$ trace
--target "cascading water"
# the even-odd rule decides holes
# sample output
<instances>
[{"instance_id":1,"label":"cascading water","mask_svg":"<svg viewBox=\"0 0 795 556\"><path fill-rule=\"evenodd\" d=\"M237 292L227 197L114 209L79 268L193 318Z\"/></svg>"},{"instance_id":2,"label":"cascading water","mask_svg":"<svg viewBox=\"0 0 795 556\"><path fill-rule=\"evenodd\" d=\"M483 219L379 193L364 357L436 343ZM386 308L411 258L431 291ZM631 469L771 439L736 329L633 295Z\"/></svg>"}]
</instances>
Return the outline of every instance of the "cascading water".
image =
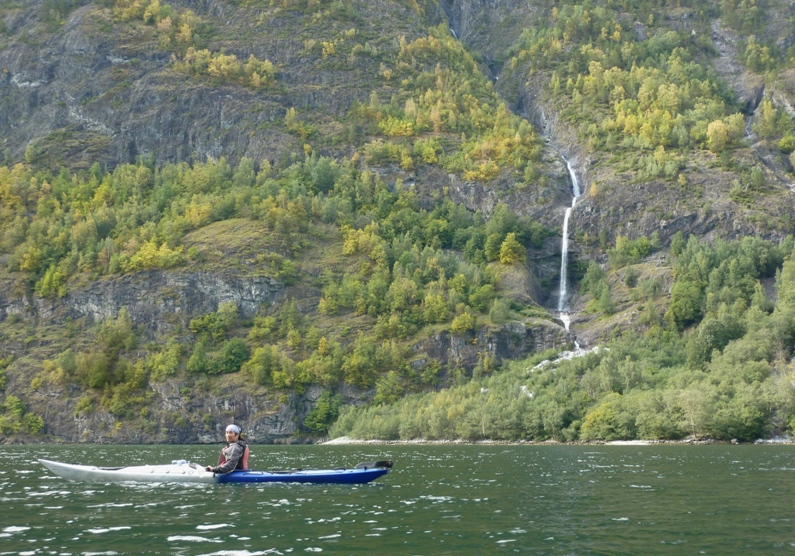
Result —
<instances>
[{"instance_id":1,"label":"cascading water","mask_svg":"<svg viewBox=\"0 0 795 556\"><path fill-rule=\"evenodd\" d=\"M562 234L561 261L560 288L559 292L558 311L567 331L569 330L570 324L570 316L568 312L569 308L567 296L567 276L568 254L569 243L568 234L568 227L570 218L578 198L581 193L577 176L571 165L570 161L563 157L572 183L573 196L571 205L565 212Z\"/></svg>"}]
</instances>

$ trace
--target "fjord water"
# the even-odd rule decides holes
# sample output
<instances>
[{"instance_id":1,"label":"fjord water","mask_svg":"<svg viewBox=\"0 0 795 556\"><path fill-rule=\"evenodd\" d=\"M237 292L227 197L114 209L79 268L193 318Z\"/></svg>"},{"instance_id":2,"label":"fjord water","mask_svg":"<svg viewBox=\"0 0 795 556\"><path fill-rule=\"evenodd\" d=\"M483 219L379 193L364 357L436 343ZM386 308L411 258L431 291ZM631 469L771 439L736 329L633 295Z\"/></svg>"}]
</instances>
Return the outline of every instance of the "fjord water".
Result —
<instances>
[{"instance_id":1,"label":"fjord water","mask_svg":"<svg viewBox=\"0 0 795 556\"><path fill-rule=\"evenodd\" d=\"M511 553L556 555L623 554L795 554L795 446L642 446L464 445L252 446L251 464L256 469L325 468L390 457L396 464L390 475L368 485L214 485L74 483L54 476L34 462L36 457L108 466L167 462L181 457L205 464L214 461L218 447L202 446L0 446L0 554L53 554L114 555L119 554L240 555L317 553L423 555L479 555Z\"/></svg>"}]
</instances>

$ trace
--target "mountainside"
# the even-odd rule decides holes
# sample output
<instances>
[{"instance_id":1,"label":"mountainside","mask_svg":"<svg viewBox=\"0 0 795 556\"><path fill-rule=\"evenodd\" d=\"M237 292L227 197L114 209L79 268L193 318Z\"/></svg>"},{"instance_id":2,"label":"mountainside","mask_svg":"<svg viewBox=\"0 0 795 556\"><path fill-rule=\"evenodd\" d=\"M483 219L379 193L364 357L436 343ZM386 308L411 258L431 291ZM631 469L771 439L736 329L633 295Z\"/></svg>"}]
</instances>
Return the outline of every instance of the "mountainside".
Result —
<instances>
[{"instance_id":1,"label":"mountainside","mask_svg":"<svg viewBox=\"0 0 795 556\"><path fill-rule=\"evenodd\" d=\"M629 337L646 339L663 332L683 345L702 337L712 320L746 322L754 306L777 322L790 308L781 296L795 218L795 12L784 0L707 2L454 0L173 0L0 0L0 164L0 434L12 438L41 434L72 441L165 442L213 441L227 420L241 421L254 442L285 442L322 437L346 406L398 407L405 395L472 387L525 357ZM556 427L522 425L512 437L603 438L614 434L579 428L616 395L628 396L631 389L696 391L718 356L754 326L713 337L697 358L670 346L671 359L693 372L677 386L642 381L596 389ZM789 332L778 331L776 348L758 355L770 368L758 384L783 378L794 347ZM582 193L570 213L568 295L560 301L561 233L575 177ZM740 436L788 430L790 400L785 396L760 413L774 428L746 427ZM738 434L706 425L665 429L624 428L622 435ZM500 437L484 427L440 428L437 435ZM671 419L685 419L686 403L672 400ZM644 350L625 348L626 356L645 366ZM580 385L589 371L580 369L572 380ZM557 313L570 312L571 330Z\"/></svg>"}]
</instances>

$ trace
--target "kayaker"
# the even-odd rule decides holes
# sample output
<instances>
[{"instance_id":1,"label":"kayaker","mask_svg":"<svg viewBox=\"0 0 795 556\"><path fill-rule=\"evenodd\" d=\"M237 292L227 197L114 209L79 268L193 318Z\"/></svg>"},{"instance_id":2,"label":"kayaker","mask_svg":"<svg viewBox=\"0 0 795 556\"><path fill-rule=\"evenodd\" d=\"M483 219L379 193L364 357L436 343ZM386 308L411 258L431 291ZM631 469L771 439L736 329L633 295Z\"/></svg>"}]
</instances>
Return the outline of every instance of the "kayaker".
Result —
<instances>
[{"instance_id":1,"label":"kayaker","mask_svg":"<svg viewBox=\"0 0 795 556\"><path fill-rule=\"evenodd\" d=\"M241 427L231 424L226 427L225 436L227 444L221 451L217 466L207 466L205 470L218 474L224 474L236 470L248 470L248 465L249 449L245 442L240 438L241 432Z\"/></svg>"}]
</instances>

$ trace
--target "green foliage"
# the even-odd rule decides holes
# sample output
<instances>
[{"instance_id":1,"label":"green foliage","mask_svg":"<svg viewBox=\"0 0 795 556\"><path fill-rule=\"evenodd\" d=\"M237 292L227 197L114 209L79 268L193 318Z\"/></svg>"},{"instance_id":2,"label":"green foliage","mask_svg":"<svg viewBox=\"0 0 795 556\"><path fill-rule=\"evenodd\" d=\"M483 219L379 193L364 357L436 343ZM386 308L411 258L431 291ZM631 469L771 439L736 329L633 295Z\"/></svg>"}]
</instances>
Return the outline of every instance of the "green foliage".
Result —
<instances>
[{"instance_id":1,"label":"green foliage","mask_svg":"<svg viewBox=\"0 0 795 556\"><path fill-rule=\"evenodd\" d=\"M92 398L90 396L84 395L78 401L75 407L74 413L76 417L86 414L90 413L94 406Z\"/></svg>"},{"instance_id":2,"label":"green foliage","mask_svg":"<svg viewBox=\"0 0 795 556\"><path fill-rule=\"evenodd\" d=\"M517 241L515 233L512 232L507 234L505 239L501 245L499 256L500 263L508 265L519 262L520 263L525 263L527 256L527 250Z\"/></svg>"},{"instance_id":3,"label":"green foliage","mask_svg":"<svg viewBox=\"0 0 795 556\"><path fill-rule=\"evenodd\" d=\"M777 143L777 146L779 150L786 154L789 154L795 151L795 135L789 134L780 139Z\"/></svg>"},{"instance_id":4,"label":"green foliage","mask_svg":"<svg viewBox=\"0 0 795 556\"><path fill-rule=\"evenodd\" d=\"M270 384L275 382L282 387L289 385L287 378L292 376L292 361L285 355L281 351L278 347L270 345L264 345L255 349L253 355L242 367L242 371L251 374L252 378L259 384Z\"/></svg>"},{"instance_id":5,"label":"green foliage","mask_svg":"<svg viewBox=\"0 0 795 556\"><path fill-rule=\"evenodd\" d=\"M672 237L670 246L671 254L675 256L680 255L686 246L686 242L681 231L677 231Z\"/></svg>"},{"instance_id":6,"label":"green foliage","mask_svg":"<svg viewBox=\"0 0 795 556\"><path fill-rule=\"evenodd\" d=\"M608 283L606 274L599 264L591 261L581 282L581 293L590 293L591 297L586 306L586 311L596 313L602 313L608 315L615 313L616 306L613 300L609 283Z\"/></svg>"},{"instance_id":7,"label":"green foliage","mask_svg":"<svg viewBox=\"0 0 795 556\"><path fill-rule=\"evenodd\" d=\"M216 342L222 342L226 337L227 331L227 323L220 313L216 312L204 315L196 319L191 320L189 326L190 331L201 338L210 339Z\"/></svg>"},{"instance_id":8,"label":"green foliage","mask_svg":"<svg viewBox=\"0 0 795 556\"><path fill-rule=\"evenodd\" d=\"M217 83L235 83L249 87L256 90L264 89L274 84L276 72L274 65L268 60L260 60L251 54L246 62L240 61L236 55L213 52L206 49L197 49L192 46L188 48L180 61L176 63L176 68L193 76L207 77Z\"/></svg>"},{"instance_id":9,"label":"green foliage","mask_svg":"<svg viewBox=\"0 0 795 556\"><path fill-rule=\"evenodd\" d=\"M496 295L495 290L492 284L485 284L473 290L468 299L470 306L482 312L485 312L494 300Z\"/></svg>"},{"instance_id":10,"label":"green foliage","mask_svg":"<svg viewBox=\"0 0 795 556\"><path fill-rule=\"evenodd\" d=\"M299 285L300 301L280 299L249 321L231 303L190 321L191 338L175 324L174 335L143 346L125 311L94 329L44 367L36 386L46 379L89 392L77 403L80 414L100 408L127 419L146 401L147 381L174 379L210 385L215 374L237 373L266 390L289 387L299 392L314 383L334 393L343 382L375 391L376 404L401 406L404 394L459 382L461 389L443 399L423 398L433 409L412 406L420 396L406 398L406 416L389 413L362 433L404 438L418 432L474 439L489 437L577 438L680 437L684 434L752 435L790 421L792 408L769 392L771 380L787 383L782 364L792 352L790 250L751 239L741 244L697 245L678 234L670 242L675 261L671 301L665 308L664 277L640 278L633 267L660 247L654 238L617 236L615 247L608 250L608 232L599 235L610 265L587 267L581 286L589 310L606 316L618 310L614 296L630 288L633 302L643 302L638 335L614 349L621 357L560 364L559 378L537 370L504 389L490 354L481 354L474 379L481 390L467 390L468 375L458 364L421 363L404 350L418 335L446 330L471 337L487 313L491 324L538 313L503 299L494 263L523 264L551 231L499 203L490 214L477 213L407 181L410 173L454 173L464 181L492 182L502 197L503 187L517 186L539 199L548 168L541 156L542 143L528 122L511 114L482 73L480 62L442 26L394 40L363 30L357 9L344 1L283 2L261 3L263 17L313 15L300 58L318 61L318 68L369 72L371 97L333 122L304 107L285 109L283 123L301 152L284 154L279 160L161 164L147 158L103 172L98 163L85 171L35 171L26 166L0 167L0 261L8 273L19 273L20 295L59 298L99 277L198 264L218 268L211 245L223 220L243 219L261 229L269 250L231 257L248 272ZM685 170L692 149L710 149L699 156L728 168L746 129L733 94L711 69L715 50L704 18L717 4L696 5L689 0L674 9L695 16L686 27L672 31L659 15L668 5L583 1L545 6L505 58L506 81L550 83L546 99L589 151L615 154L638 181L679 178L679 193L690 193ZM186 9L152 0L101 0L114 13L114 31L130 32L173 58L172 68L210 83L247 87L252 98L266 90L288 99L290 90L276 91L277 69L265 59L204 48L209 24ZM756 71L772 71L786 63L781 49L763 37L764 6L748 0L726 0L720 7L724 23L747 36L736 45L740 60ZM785 154L793 150L795 127L786 113L765 99L756 114L754 132ZM744 168L729 197L749 207L766 185L768 170ZM42 0L40 19L58 27L81 0ZM306 426L319 435L334 417L333 398L324 399ZM28 164L43 162L46 152L41 141L21 146ZM326 252L319 271L302 253L319 238ZM772 302L761 285L779 270L779 297ZM321 292L316 315L307 303L306 287ZM774 331L776 349L752 330ZM345 138L355 147L351 158L333 158L346 151ZM609 195L600 182L591 194Z\"/></svg>"},{"instance_id":11,"label":"green foliage","mask_svg":"<svg viewBox=\"0 0 795 556\"><path fill-rule=\"evenodd\" d=\"M361 332L354 341L352 351L346 355L343 361L342 368L346 382L364 388L371 387L374 383L377 370L375 358L376 350L376 343Z\"/></svg>"},{"instance_id":12,"label":"green foliage","mask_svg":"<svg viewBox=\"0 0 795 556\"><path fill-rule=\"evenodd\" d=\"M208 374L210 370L210 359L209 359L203 342L198 342L186 364L186 369L189 373L198 374Z\"/></svg>"},{"instance_id":13,"label":"green foliage","mask_svg":"<svg viewBox=\"0 0 795 556\"><path fill-rule=\"evenodd\" d=\"M209 374L226 374L238 372L246 361L249 359L249 350L245 342L242 338L232 338L224 343L219 353L210 361L209 370Z\"/></svg>"},{"instance_id":14,"label":"green foliage","mask_svg":"<svg viewBox=\"0 0 795 556\"><path fill-rule=\"evenodd\" d=\"M161 352L152 354L147 361L150 372L150 376L153 381L161 381L176 374L179 370L182 352L182 348L179 342L175 340L169 340Z\"/></svg>"},{"instance_id":15,"label":"green foliage","mask_svg":"<svg viewBox=\"0 0 795 556\"><path fill-rule=\"evenodd\" d=\"M382 376L376 383L376 393L373 399L373 404L391 404L397 402L406 392L399 375L394 371L389 371L386 375Z\"/></svg>"},{"instance_id":16,"label":"green foliage","mask_svg":"<svg viewBox=\"0 0 795 556\"><path fill-rule=\"evenodd\" d=\"M195 347L185 367L188 372L194 374L204 374L211 375L237 373L249 360L250 355L249 349L244 339L240 338L233 338L224 342L218 352L214 354L208 354L204 343L200 341ZM259 379L259 375L250 370L255 379ZM152 379L156 378L153 372Z\"/></svg>"},{"instance_id":17,"label":"green foliage","mask_svg":"<svg viewBox=\"0 0 795 556\"><path fill-rule=\"evenodd\" d=\"M184 52L186 48L192 48L195 43L208 33L208 24L195 15L191 10L177 10L166 4L161 4L160 0L114 0L102 0L110 3L113 7L113 13L116 19L121 22L138 22L155 27L159 47L177 53Z\"/></svg>"},{"instance_id":18,"label":"green foliage","mask_svg":"<svg viewBox=\"0 0 795 556\"><path fill-rule=\"evenodd\" d=\"M461 335L474 330L477 324L477 319L470 311L465 311L454 318L450 329L456 334Z\"/></svg>"},{"instance_id":19,"label":"green foliage","mask_svg":"<svg viewBox=\"0 0 795 556\"><path fill-rule=\"evenodd\" d=\"M671 301L666 317L679 329L698 322L706 312L715 313L721 305L732 307L739 303L747 307L757 290L757 280L764 277L771 277L793 249L789 241L777 246L760 239L748 237L739 242L731 243L718 240L711 245L704 245L692 236L676 260L674 270L677 280L671 291Z\"/></svg>"},{"instance_id":20,"label":"green foliage","mask_svg":"<svg viewBox=\"0 0 795 556\"><path fill-rule=\"evenodd\" d=\"M77 358L78 376L84 387L95 389L100 389L111 382L112 378L111 371L111 362L105 354L101 352L80 353Z\"/></svg>"},{"instance_id":21,"label":"green foliage","mask_svg":"<svg viewBox=\"0 0 795 556\"><path fill-rule=\"evenodd\" d=\"M611 266L615 269L621 268L629 264L637 263L652 253L652 243L644 235L635 240L631 240L625 236L618 235L616 239L615 248L608 250L608 259Z\"/></svg>"},{"instance_id":22,"label":"green foliage","mask_svg":"<svg viewBox=\"0 0 795 556\"><path fill-rule=\"evenodd\" d=\"M183 263L184 259L181 246L175 249L171 249L164 243L158 247L156 243L152 241L147 241L128 259L124 259L121 263L122 269L127 272L132 272L155 269L166 269L175 267Z\"/></svg>"},{"instance_id":23,"label":"green foliage","mask_svg":"<svg viewBox=\"0 0 795 556\"><path fill-rule=\"evenodd\" d=\"M217 313L222 323L225 330L232 330L237 326L239 319L239 311L237 305L233 302L224 302L220 304Z\"/></svg>"},{"instance_id":24,"label":"green foliage","mask_svg":"<svg viewBox=\"0 0 795 556\"><path fill-rule=\"evenodd\" d=\"M746 33L751 33L763 29L764 18L765 14L762 3L757 0L721 0L720 5L720 10L721 16L726 23L737 30Z\"/></svg>"},{"instance_id":25,"label":"green foliage","mask_svg":"<svg viewBox=\"0 0 795 556\"><path fill-rule=\"evenodd\" d=\"M41 417L33 413L28 411L26 405L16 396L11 394L7 394L4 402L0 408L0 434L8 435L11 434L19 434L36 435L41 433L44 429L45 423Z\"/></svg>"},{"instance_id":26,"label":"green foliage","mask_svg":"<svg viewBox=\"0 0 795 556\"><path fill-rule=\"evenodd\" d=\"M401 81L401 88L388 105L383 105L374 91L369 103L355 107L352 116L374 133L382 136L369 144L365 149L366 159L371 164L399 164L405 171L424 164L439 164L447 171L462 173L465 180L488 181L505 172L521 177L527 174L533 177L532 162L539 160L540 148L537 135L528 123L513 115L497 97L491 85L478 69L476 61L450 34L445 25L431 28L429 35L409 42L402 37L395 67L383 67L382 74ZM454 137L468 136L465 141L443 142L436 139L440 133Z\"/></svg>"},{"instance_id":27,"label":"green foliage","mask_svg":"<svg viewBox=\"0 0 795 556\"><path fill-rule=\"evenodd\" d=\"M320 435L327 433L329 427L338 417L342 403L342 399L340 395L333 395L328 391L324 391L318 399L316 404L304 419L303 426L309 433Z\"/></svg>"},{"instance_id":28,"label":"green foliage","mask_svg":"<svg viewBox=\"0 0 795 556\"><path fill-rule=\"evenodd\" d=\"M557 353L545 353L521 362L509 363L502 371L439 392L405 397L390 405L345 409L329 434L367 438L408 439L463 438L557 440L678 439L688 436L749 440L790 428L795 419L795 388L780 386L794 375L788 360L795 349L795 263L791 259L793 241L789 239L778 245L750 237L738 242L700 242L692 238L682 246L675 264L676 279L669 313L674 325L696 325L689 331L665 330L652 318L646 333L627 332L606 344L604 349L570 360L553 360ZM607 275L595 262L586 270L582 288L590 293L604 283ZM775 275L779 296L774 306L768 299L757 279Z\"/></svg>"},{"instance_id":29,"label":"green foliage","mask_svg":"<svg viewBox=\"0 0 795 556\"><path fill-rule=\"evenodd\" d=\"M622 407L622 397L616 393L611 393L601 404L591 409L586 415L580 430L580 437L584 440L617 440L634 438L637 434L634 416Z\"/></svg>"},{"instance_id":30,"label":"green foliage","mask_svg":"<svg viewBox=\"0 0 795 556\"><path fill-rule=\"evenodd\" d=\"M775 107L771 99L764 99L758 109L760 115L753 126L753 131L758 134L760 138L771 140L780 139L782 150L786 149L792 141L791 137L795 130L795 122L783 109Z\"/></svg>"},{"instance_id":31,"label":"green foliage","mask_svg":"<svg viewBox=\"0 0 795 556\"><path fill-rule=\"evenodd\" d=\"M680 280L673 287L671 293L671 301L668 312L676 326L681 329L698 321L702 315L703 290L698 283L692 281Z\"/></svg>"},{"instance_id":32,"label":"green foliage","mask_svg":"<svg viewBox=\"0 0 795 556\"><path fill-rule=\"evenodd\" d=\"M648 29L648 39L636 32L633 21L646 21L651 7L647 5L603 4L585 1L557 4L550 17L536 26L529 27L511 50L505 68L508 73L530 74L531 78L548 80L550 93L564 118L579 129L593 147L612 152L624 150L632 154L641 177L675 177L682 163L667 151L706 147L717 152L740 144L744 131L743 119L724 83L718 79L702 49L707 46L691 39L690 34L660 27ZM638 149L655 154L638 156ZM626 18L627 11L636 13Z\"/></svg>"},{"instance_id":33,"label":"green foliage","mask_svg":"<svg viewBox=\"0 0 795 556\"><path fill-rule=\"evenodd\" d=\"M123 349L128 351L134 349L137 345L137 336L127 309L123 306L118 313L116 319L109 319L103 322L98 333L98 339L102 342L109 353L116 353Z\"/></svg>"},{"instance_id":34,"label":"green foliage","mask_svg":"<svg viewBox=\"0 0 795 556\"><path fill-rule=\"evenodd\" d=\"M321 193L326 193L330 191L341 174L341 170L336 162L327 157L321 157L318 159L313 157L308 160L306 164L310 174L314 191Z\"/></svg>"},{"instance_id":35,"label":"green foliage","mask_svg":"<svg viewBox=\"0 0 795 556\"><path fill-rule=\"evenodd\" d=\"M510 303L504 299L494 299L490 310L489 311L489 320L494 324L503 324L509 321L511 316Z\"/></svg>"},{"instance_id":36,"label":"green foliage","mask_svg":"<svg viewBox=\"0 0 795 556\"><path fill-rule=\"evenodd\" d=\"M6 371L7 367L11 364L13 360L13 355L5 358L0 358L0 392L5 390L7 382L7 378Z\"/></svg>"}]
</instances>

